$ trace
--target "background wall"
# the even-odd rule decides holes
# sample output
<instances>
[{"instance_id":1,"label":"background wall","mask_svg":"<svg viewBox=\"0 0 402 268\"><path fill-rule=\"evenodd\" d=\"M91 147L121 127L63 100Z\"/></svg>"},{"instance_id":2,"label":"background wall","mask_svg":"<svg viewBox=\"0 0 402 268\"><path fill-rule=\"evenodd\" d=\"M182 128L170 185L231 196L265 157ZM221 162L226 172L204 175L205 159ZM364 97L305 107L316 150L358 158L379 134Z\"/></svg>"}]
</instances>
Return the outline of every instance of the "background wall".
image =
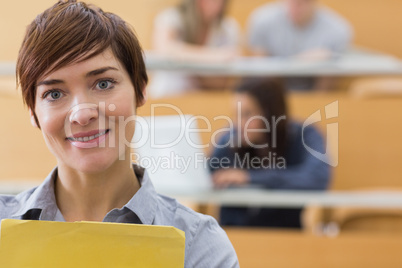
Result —
<instances>
[{"instance_id":1,"label":"background wall","mask_svg":"<svg viewBox=\"0 0 402 268\"><path fill-rule=\"evenodd\" d=\"M402 23L402 16L399 15L402 8L402 1L396 0L319 0L324 4L332 8L349 20L355 31L355 44L392 54L402 58L402 34L399 34ZM39 13L57 1L54 0L16 1L4 0L0 5L0 61L12 61L16 60L18 50L24 34L25 28L35 17ZM152 23L154 16L163 9L178 2L177 0L93 0L90 2L100 6L106 11L114 12L133 25L145 49L149 49L151 45ZM253 9L269 1L265 0L231 0L229 14L235 16L244 29L248 16Z\"/></svg>"}]
</instances>

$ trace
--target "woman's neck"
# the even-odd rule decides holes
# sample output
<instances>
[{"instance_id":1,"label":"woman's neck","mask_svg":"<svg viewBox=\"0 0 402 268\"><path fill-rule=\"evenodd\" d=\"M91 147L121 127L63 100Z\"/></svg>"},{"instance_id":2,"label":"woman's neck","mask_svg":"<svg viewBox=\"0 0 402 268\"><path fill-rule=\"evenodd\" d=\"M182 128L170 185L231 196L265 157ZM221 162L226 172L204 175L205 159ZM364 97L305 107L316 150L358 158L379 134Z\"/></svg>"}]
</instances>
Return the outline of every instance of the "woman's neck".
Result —
<instances>
[{"instance_id":1,"label":"woman's neck","mask_svg":"<svg viewBox=\"0 0 402 268\"><path fill-rule=\"evenodd\" d=\"M115 164L103 172L90 174L79 172L64 165L59 163L58 168L58 177L55 186L56 201L59 208L66 221L102 221L105 216L111 209L123 207L132 197L137 192L140 187L138 180L129 161L117 161Z\"/></svg>"}]
</instances>

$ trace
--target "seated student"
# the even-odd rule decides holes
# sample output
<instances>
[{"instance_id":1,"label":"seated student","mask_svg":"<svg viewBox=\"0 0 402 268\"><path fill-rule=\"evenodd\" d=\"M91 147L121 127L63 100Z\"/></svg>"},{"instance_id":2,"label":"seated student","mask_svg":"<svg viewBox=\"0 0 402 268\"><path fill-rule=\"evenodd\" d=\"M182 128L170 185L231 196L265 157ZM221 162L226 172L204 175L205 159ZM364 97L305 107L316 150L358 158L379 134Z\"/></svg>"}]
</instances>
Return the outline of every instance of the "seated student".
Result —
<instances>
[{"instance_id":1,"label":"seated student","mask_svg":"<svg viewBox=\"0 0 402 268\"><path fill-rule=\"evenodd\" d=\"M305 60L314 59L327 59L345 51L351 42L352 34L351 28L347 21L334 12L327 8L321 6L316 2L319 0L282 0L266 4L256 9L250 16L248 26L248 44L250 49L253 54L258 55L281 57L285 58L290 57L297 57ZM309 90L313 89L322 90L332 89L334 80L327 77L322 77L318 79L311 77L304 78L298 77L293 77L286 80L286 84L287 88L297 90Z\"/></svg>"},{"instance_id":2,"label":"seated student","mask_svg":"<svg viewBox=\"0 0 402 268\"><path fill-rule=\"evenodd\" d=\"M240 31L237 23L233 18L229 18L224 15L229 0L182 0L176 7L172 7L163 11L156 17L154 25L153 42L154 50L159 54L164 55L176 60L185 60L198 62L215 63L219 63L231 60L238 54L239 40ZM149 90L150 96L155 98L164 96L181 94L187 92L197 89L220 89L229 87L230 79L222 77L210 77L206 78L201 76L187 75L182 73L157 71L153 74Z\"/></svg>"},{"instance_id":3,"label":"seated student","mask_svg":"<svg viewBox=\"0 0 402 268\"><path fill-rule=\"evenodd\" d=\"M322 136L314 127L310 126L303 129L301 124L288 118L284 88L278 81L271 79L261 79L253 78L244 80L236 89L234 103L236 118L234 123L235 127L222 136L216 146L210 160L210 166L214 183L217 188L223 188L231 186L254 185L277 190L327 190L330 178L330 169L329 165L316 158L307 151L303 143L302 134L304 135L304 143L322 154L324 150L324 142ZM289 209L249 207L222 207L220 217L222 225L259 226L301 228L300 218L301 208Z\"/></svg>"},{"instance_id":4,"label":"seated student","mask_svg":"<svg viewBox=\"0 0 402 268\"><path fill-rule=\"evenodd\" d=\"M55 155L58 164L41 185L16 196L0 196L0 219L13 219L55 221L96 221L173 226L184 231L186 236L185 255L185 267L239 267L236 254L227 236L212 217L199 214L183 206L173 199L157 194L146 170L131 163L129 144L134 134L136 109L145 103L145 89L148 79L139 42L130 27L118 16L82 2L70 1L60 1L42 13L29 25L18 56L17 73L24 100L30 110L32 124L41 130L49 150Z\"/></svg>"}]
</instances>

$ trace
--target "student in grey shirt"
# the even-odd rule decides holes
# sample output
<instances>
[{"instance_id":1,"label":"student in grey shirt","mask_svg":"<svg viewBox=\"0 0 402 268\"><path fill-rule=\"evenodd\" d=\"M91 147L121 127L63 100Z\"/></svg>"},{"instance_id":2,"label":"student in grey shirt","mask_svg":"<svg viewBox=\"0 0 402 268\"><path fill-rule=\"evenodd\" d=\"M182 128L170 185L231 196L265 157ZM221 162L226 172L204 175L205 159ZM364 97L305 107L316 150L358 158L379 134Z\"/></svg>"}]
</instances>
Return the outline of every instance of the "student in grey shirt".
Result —
<instances>
[{"instance_id":1,"label":"student in grey shirt","mask_svg":"<svg viewBox=\"0 0 402 268\"><path fill-rule=\"evenodd\" d=\"M331 10L318 4L318 0L281 0L276 2L266 4L258 8L251 14L248 24L248 45L253 54L286 58L291 57L310 60L313 59L326 59L337 55L345 51L351 42L352 35L352 31L347 21ZM286 80L288 88L293 89L305 90L310 89L327 89L331 87L331 83L330 79L296 78Z\"/></svg>"},{"instance_id":2,"label":"student in grey shirt","mask_svg":"<svg viewBox=\"0 0 402 268\"><path fill-rule=\"evenodd\" d=\"M59 221L98 221L173 226L184 231L186 236L185 255L185 267L239 267L236 254L226 234L212 217L197 213L181 205L173 199L157 194L146 172L141 168L131 163L131 141L135 131L136 109L145 103L145 89L148 79L140 45L134 33L123 20L116 15L74 0L59 2L39 15L28 27L17 61L17 74L24 101L30 110L32 124L41 130L48 148L57 158L57 166L40 186L15 196L0 196L0 219L13 219Z\"/></svg>"}]
</instances>

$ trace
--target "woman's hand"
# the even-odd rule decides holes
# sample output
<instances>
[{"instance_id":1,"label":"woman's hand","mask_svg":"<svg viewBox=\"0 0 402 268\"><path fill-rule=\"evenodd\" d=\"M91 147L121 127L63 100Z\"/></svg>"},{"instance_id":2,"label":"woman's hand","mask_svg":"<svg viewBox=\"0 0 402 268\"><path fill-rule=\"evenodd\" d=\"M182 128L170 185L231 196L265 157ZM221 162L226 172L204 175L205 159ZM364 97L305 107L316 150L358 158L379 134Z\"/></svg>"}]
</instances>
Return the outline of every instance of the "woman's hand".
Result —
<instances>
[{"instance_id":1,"label":"woman's hand","mask_svg":"<svg viewBox=\"0 0 402 268\"><path fill-rule=\"evenodd\" d=\"M248 184L250 180L248 172L244 170L231 168L229 169L221 169L215 172L212 176L213 182L215 187L220 189L225 188L232 185L239 186L243 185Z\"/></svg>"}]
</instances>

